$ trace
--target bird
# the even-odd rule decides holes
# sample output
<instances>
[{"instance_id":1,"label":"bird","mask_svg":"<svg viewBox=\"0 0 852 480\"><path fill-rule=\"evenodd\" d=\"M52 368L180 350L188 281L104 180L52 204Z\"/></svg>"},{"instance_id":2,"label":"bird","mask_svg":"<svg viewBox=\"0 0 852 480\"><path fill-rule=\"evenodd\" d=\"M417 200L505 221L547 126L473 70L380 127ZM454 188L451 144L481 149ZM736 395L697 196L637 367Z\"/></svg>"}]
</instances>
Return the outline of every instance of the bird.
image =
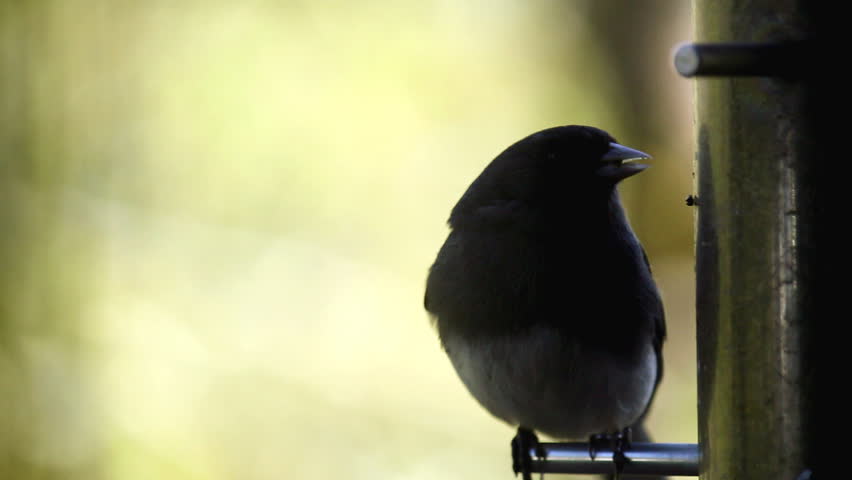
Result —
<instances>
[{"instance_id":1,"label":"bird","mask_svg":"<svg viewBox=\"0 0 852 480\"><path fill-rule=\"evenodd\" d=\"M590 440L592 457L599 441L617 442L614 452L633 438L650 441L643 423L663 374L662 349L666 334L663 304L645 252L630 225L619 198L618 183L647 169L648 154L619 144L608 132L591 126L565 125L538 131L509 146L483 169L452 208L448 222L450 231L428 272L424 304L452 366L469 392L490 414L519 429L512 443L515 457L514 470L529 479L529 446L539 444L536 432L561 440Z\"/></svg>"}]
</instances>

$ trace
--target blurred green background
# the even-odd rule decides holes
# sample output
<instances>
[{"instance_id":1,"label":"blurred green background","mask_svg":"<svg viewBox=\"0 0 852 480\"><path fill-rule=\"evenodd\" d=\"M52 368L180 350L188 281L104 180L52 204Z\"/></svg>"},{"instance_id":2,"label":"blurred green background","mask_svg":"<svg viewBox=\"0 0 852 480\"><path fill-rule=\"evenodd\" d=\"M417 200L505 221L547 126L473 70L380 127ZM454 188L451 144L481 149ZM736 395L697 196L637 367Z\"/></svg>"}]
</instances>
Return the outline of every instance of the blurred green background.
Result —
<instances>
[{"instance_id":1,"label":"blurred green background","mask_svg":"<svg viewBox=\"0 0 852 480\"><path fill-rule=\"evenodd\" d=\"M666 349L666 375L650 421L657 441L695 442L692 213L682 202L691 189L692 137L691 86L670 68L671 46L692 36L687 1L326 1L0 1L0 392L0 479L512 478L508 446L514 430L490 417L467 393L443 354L421 304L425 275L445 235L449 209L486 163L508 145L534 131L561 124L589 124L605 128L625 144L654 154L653 168L622 185L629 215L647 248L667 306L670 334Z\"/></svg>"}]
</instances>

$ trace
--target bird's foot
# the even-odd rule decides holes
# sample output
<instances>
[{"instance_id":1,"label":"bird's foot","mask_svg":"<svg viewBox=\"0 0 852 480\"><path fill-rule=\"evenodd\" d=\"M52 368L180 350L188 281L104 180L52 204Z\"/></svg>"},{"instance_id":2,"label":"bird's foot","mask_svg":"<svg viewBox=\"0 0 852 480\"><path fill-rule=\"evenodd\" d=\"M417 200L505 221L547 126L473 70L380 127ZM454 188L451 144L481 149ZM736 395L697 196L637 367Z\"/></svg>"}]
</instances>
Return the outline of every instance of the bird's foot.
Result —
<instances>
[{"instance_id":1,"label":"bird's foot","mask_svg":"<svg viewBox=\"0 0 852 480\"><path fill-rule=\"evenodd\" d=\"M531 480L532 466L532 458L530 454L531 449L535 449L535 455L537 459L542 459L546 457L546 454L534 432L519 426L517 435L513 438L511 443L513 463L513 470L516 475L521 472L523 480Z\"/></svg>"},{"instance_id":2,"label":"bird's foot","mask_svg":"<svg viewBox=\"0 0 852 480\"><path fill-rule=\"evenodd\" d=\"M608 447L612 449L613 455L612 459L615 467L614 479L617 480L624 467L631 460L625 455L625 451L630 447L632 439L632 431L630 427L627 427L622 430L612 433L595 434L590 436L589 441L589 454L592 461L596 458L598 450L604 448Z\"/></svg>"},{"instance_id":3,"label":"bird's foot","mask_svg":"<svg viewBox=\"0 0 852 480\"><path fill-rule=\"evenodd\" d=\"M625 451L630 448L632 441L632 431L630 427L627 427L614 435L613 460L615 467L615 472L614 479L617 480L624 467L631 460L625 455Z\"/></svg>"},{"instance_id":4,"label":"bird's foot","mask_svg":"<svg viewBox=\"0 0 852 480\"><path fill-rule=\"evenodd\" d=\"M595 460L599 449L603 447L609 447L611 443L609 434L600 433L598 434L594 434L589 437L589 455L592 460Z\"/></svg>"}]
</instances>

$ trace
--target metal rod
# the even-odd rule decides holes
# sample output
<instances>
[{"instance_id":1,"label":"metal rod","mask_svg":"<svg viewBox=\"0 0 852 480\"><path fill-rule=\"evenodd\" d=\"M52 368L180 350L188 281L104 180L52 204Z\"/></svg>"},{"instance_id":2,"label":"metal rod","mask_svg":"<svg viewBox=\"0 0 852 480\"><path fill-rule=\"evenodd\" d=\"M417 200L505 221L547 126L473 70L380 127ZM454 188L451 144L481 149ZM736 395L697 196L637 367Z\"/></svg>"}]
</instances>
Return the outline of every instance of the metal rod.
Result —
<instances>
[{"instance_id":1,"label":"metal rod","mask_svg":"<svg viewBox=\"0 0 852 480\"><path fill-rule=\"evenodd\" d=\"M698 43L681 45L675 52L674 63L676 70L684 77L703 76L767 76L800 77L807 75L805 42L792 42L788 43Z\"/></svg>"},{"instance_id":2,"label":"metal rod","mask_svg":"<svg viewBox=\"0 0 852 480\"><path fill-rule=\"evenodd\" d=\"M699 452L697 444L650 443L632 443L624 453L629 460L623 467L622 474L645 475L698 476ZM600 474L614 473L613 451L608 448L598 448L594 460L590 455L589 443L540 443L530 449L529 455L532 459L531 473ZM543 450L546 454L544 458L536 456L538 450Z\"/></svg>"}]
</instances>

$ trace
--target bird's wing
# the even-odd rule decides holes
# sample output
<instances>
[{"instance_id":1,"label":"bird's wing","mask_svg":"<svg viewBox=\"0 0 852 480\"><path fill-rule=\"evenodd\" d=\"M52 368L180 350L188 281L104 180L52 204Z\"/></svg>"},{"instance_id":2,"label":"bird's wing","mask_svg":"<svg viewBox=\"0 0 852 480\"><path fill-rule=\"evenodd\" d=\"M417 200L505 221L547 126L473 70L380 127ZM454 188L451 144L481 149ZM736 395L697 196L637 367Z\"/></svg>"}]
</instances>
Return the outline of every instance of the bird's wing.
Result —
<instances>
[{"instance_id":1,"label":"bird's wing","mask_svg":"<svg viewBox=\"0 0 852 480\"><path fill-rule=\"evenodd\" d=\"M649 412L658 387L663 376L663 366L662 345L665 339L666 335L665 315L663 305L658 293L655 295L657 307L654 310L654 333L652 339L657 361L657 374L654 387L652 393L645 410L631 427L633 434L633 440L640 442L651 442L652 439L645 425L645 420ZM644 261L648 269L651 274L651 267L646 253L640 245ZM664 480L665 477L647 477L651 480ZM608 480L614 477L607 477ZM626 478L634 478L632 477L623 477Z\"/></svg>"},{"instance_id":2,"label":"bird's wing","mask_svg":"<svg viewBox=\"0 0 852 480\"><path fill-rule=\"evenodd\" d=\"M658 377L657 382L658 384L662 376L662 345L666 336L666 331L665 314L662 301L657 294L657 302L658 306L654 321L655 321L655 328L653 340L654 347L658 357ZM652 273L650 263L644 248L640 247L644 261L648 269L649 273Z\"/></svg>"},{"instance_id":3,"label":"bird's wing","mask_svg":"<svg viewBox=\"0 0 852 480\"><path fill-rule=\"evenodd\" d=\"M656 307L654 310L654 331L652 339L654 349L656 354L657 366L657 374L653 390L647 406L645 410L633 426L634 430L639 432L639 441L643 441L647 442L651 440L644 426L644 421L650 409L658 387L663 377L663 363L662 346L666 336L665 314L663 305L658 293L655 291L655 297ZM640 247L644 261L648 269L649 273L651 273L650 263L644 248Z\"/></svg>"},{"instance_id":4,"label":"bird's wing","mask_svg":"<svg viewBox=\"0 0 852 480\"><path fill-rule=\"evenodd\" d=\"M434 321L442 306L448 299L449 292L458 287L457 282L458 273L454 267L458 263L448 259L458 258L459 254L459 250L458 241L456 235L451 231L441 248L434 263L431 267L427 278L426 289L424 296L424 307Z\"/></svg>"}]
</instances>

